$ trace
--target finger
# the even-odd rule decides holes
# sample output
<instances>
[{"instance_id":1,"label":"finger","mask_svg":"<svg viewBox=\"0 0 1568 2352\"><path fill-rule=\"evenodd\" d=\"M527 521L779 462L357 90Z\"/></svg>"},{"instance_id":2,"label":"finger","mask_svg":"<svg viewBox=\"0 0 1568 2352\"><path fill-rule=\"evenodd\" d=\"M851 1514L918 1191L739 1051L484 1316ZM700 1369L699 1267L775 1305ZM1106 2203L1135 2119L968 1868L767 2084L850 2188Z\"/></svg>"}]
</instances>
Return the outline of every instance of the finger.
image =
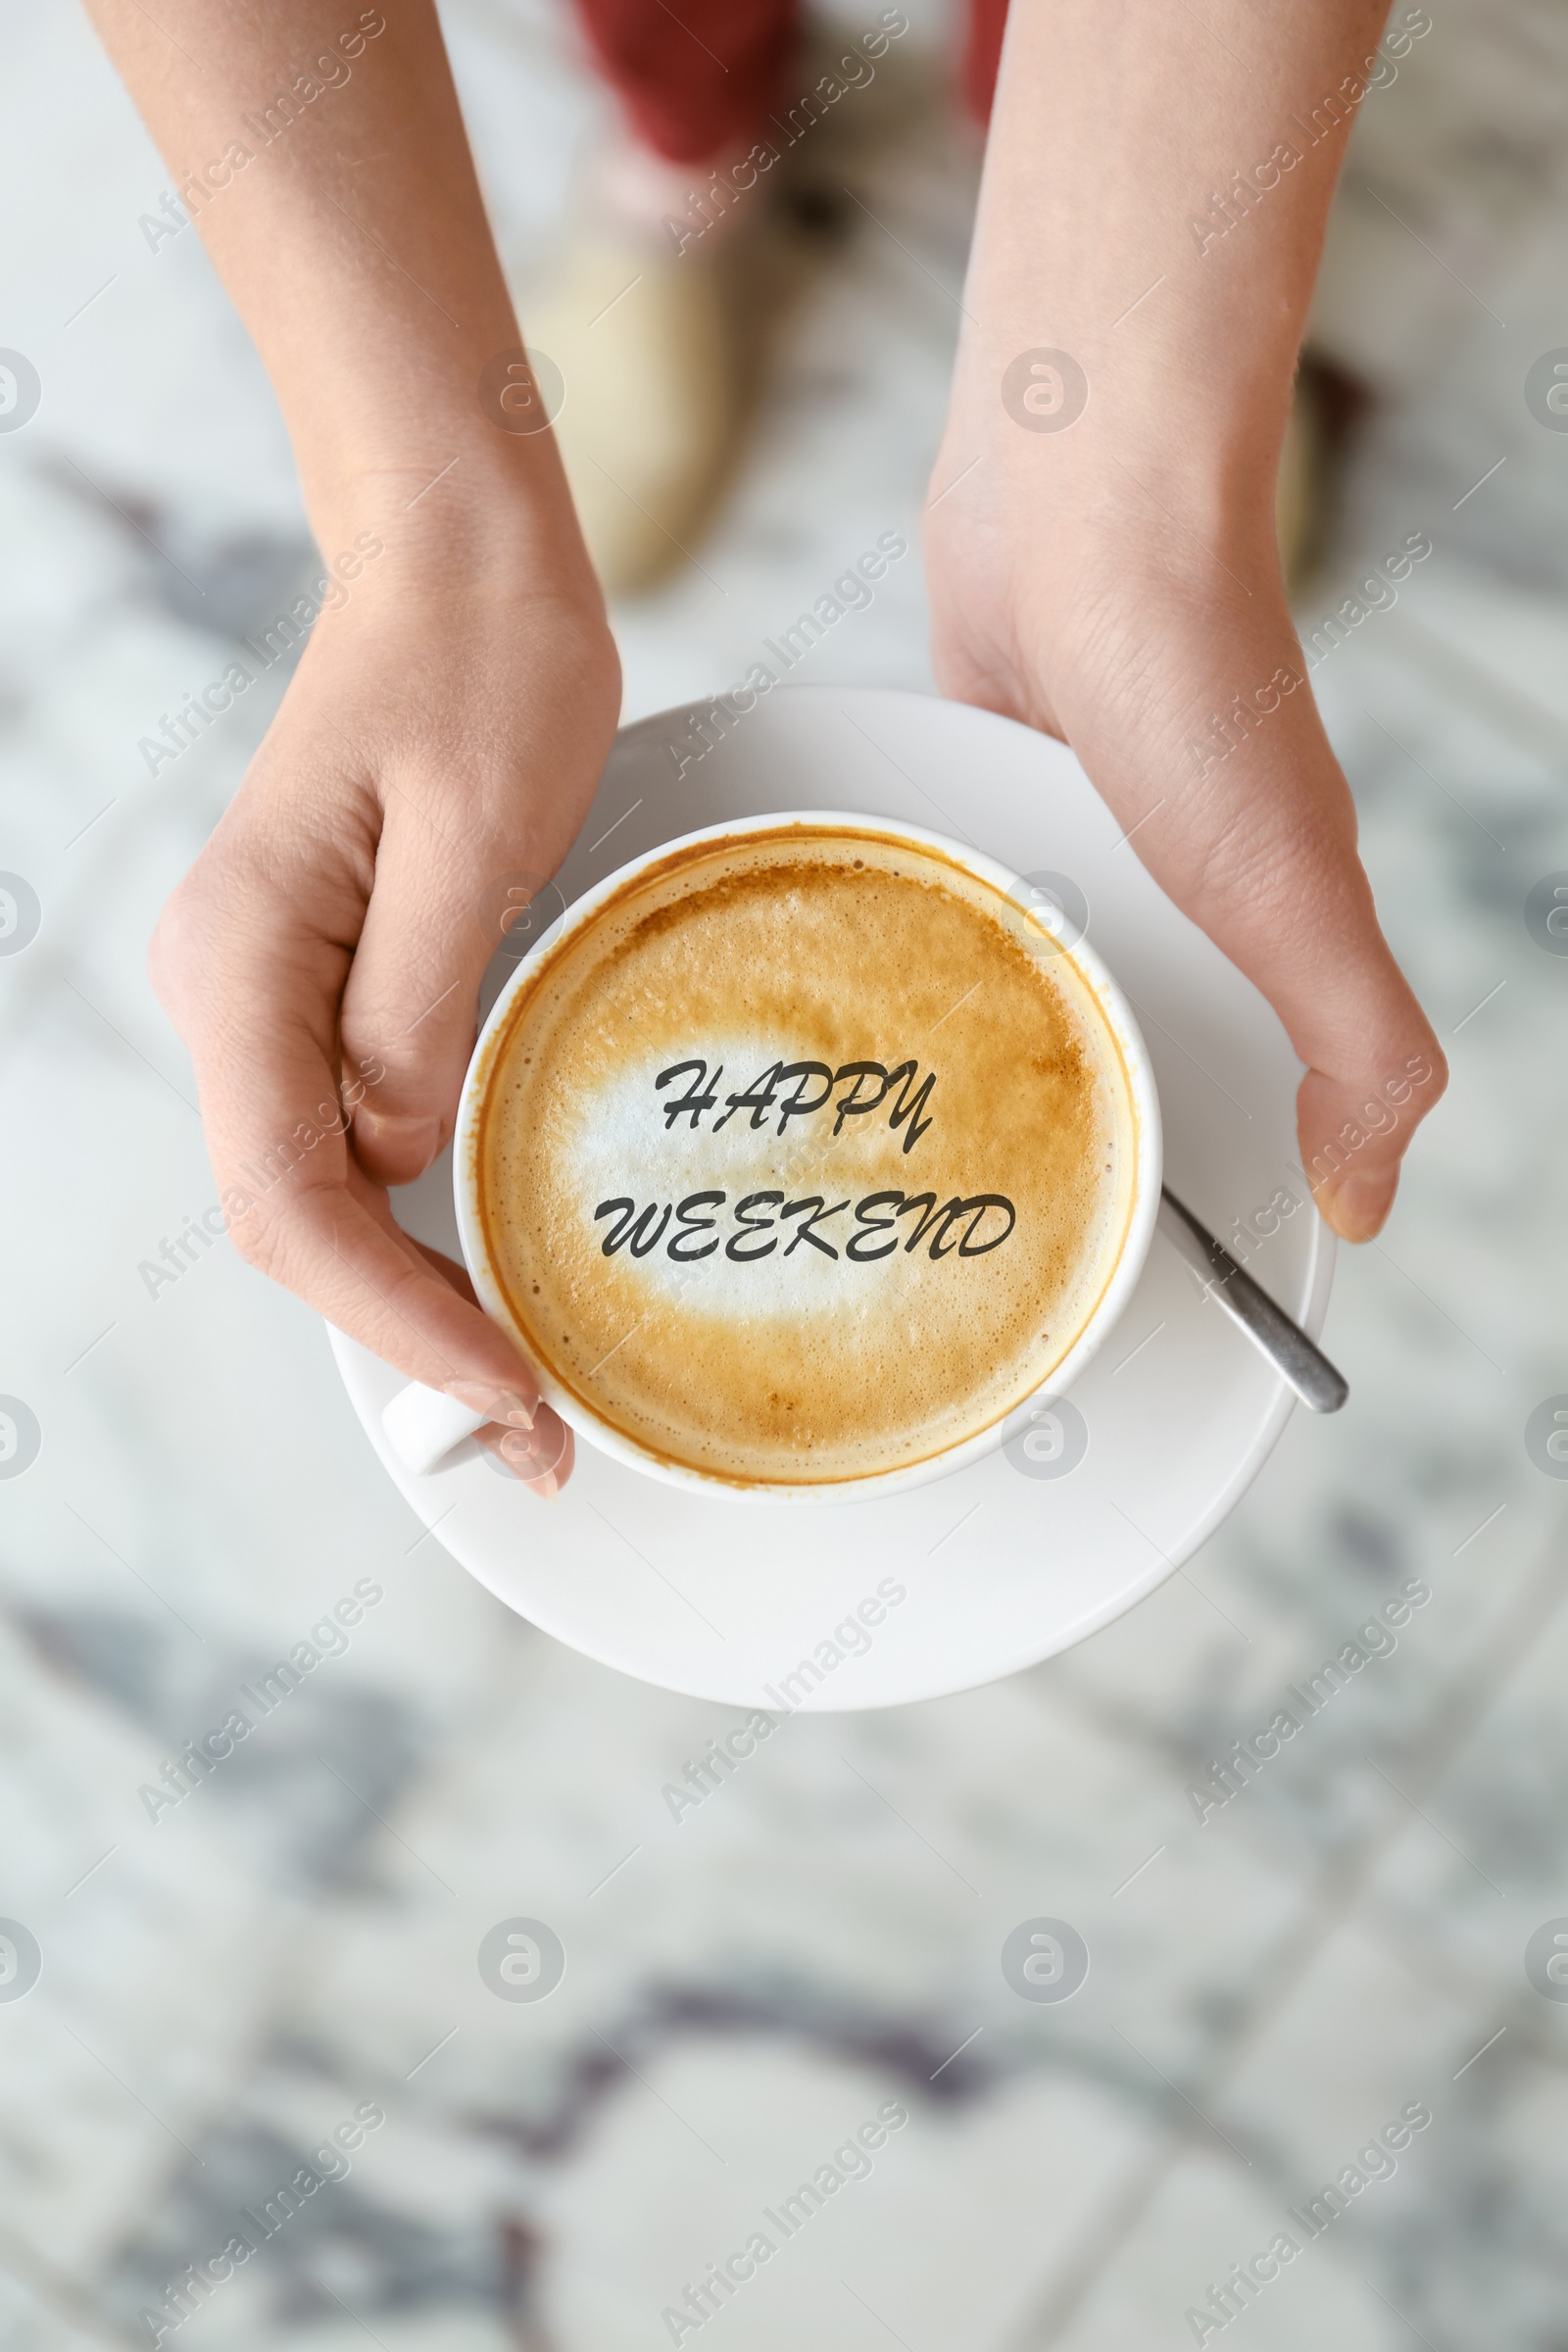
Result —
<instances>
[{"instance_id":1,"label":"finger","mask_svg":"<svg viewBox=\"0 0 1568 2352\"><path fill-rule=\"evenodd\" d=\"M540 1403L532 1431L524 1433L489 1427L477 1433L479 1442L495 1454L510 1471L543 1499L553 1499L570 1477L574 1461L574 1445L571 1431L550 1406Z\"/></svg>"},{"instance_id":2,"label":"finger","mask_svg":"<svg viewBox=\"0 0 1568 2352\"><path fill-rule=\"evenodd\" d=\"M1312 1069L1304 1076L1298 1094L1298 1132L1303 1169L1322 1213L1342 1238L1355 1243L1373 1238L1386 1222L1396 1196L1401 1163L1414 1127L1444 1090L1446 1064L1435 1047L1418 1046L1414 1053L1386 1064L1363 1086Z\"/></svg>"},{"instance_id":3,"label":"finger","mask_svg":"<svg viewBox=\"0 0 1568 2352\"><path fill-rule=\"evenodd\" d=\"M422 1259L464 1298L474 1305L478 1304L477 1294L466 1266L425 1244L415 1241L414 1246Z\"/></svg>"},{"instance_id":4,"label":"finger","mask_svg":"<svg viewBox=\"0 0 1568 2352\"><path fill-rule=\"evenodd\" d=\"M236 888L221 857L193 889L183 886L160 929L156 960L159 988L192 1051L209 1146L229 1235L247 1260L293 1291L343 1332L411 1376L523 1429L531 1426L538 1397L535 1375L503 1331L438 1273L395 1223L384 1194L368 1179L349 1152L335 1070L335 1009L347 954L335 944L319 904L320 865L246 867Z\"/></svg>"},{"instance_id":5,"label":"finger","mask_svg":"<svg viewBox=\"0 0 1568 2352\"><path fill-rule=\"evenodd\" d=\"M575 1455L571 1432L554 1409L541 1401L535 1409L532 1431L520 1434L504 1422L489 1422L476 1434L478 1442L502 1459L512 1473L550 1500L570 1476ZM423 1244L416 1244L420 1255L462 1296L477 1303L473 1286L466 1268Z\"/></svg>"},{"instance_id":6,"label":"finger","mask_svg":"<svg viewBox=\"0 0 1568 2352\"><path fill-rule=\"evenodd\" d=\"M1286 733L1255 760L1269 764L1249 792L1246 772L1227 784L1226 799L1198 821L1211 845L1200 879L1190 870L1187 846L1178 842L1170 860L1184 903L1213 940L1270 999L1307 1069L1296 1102L1300 1167L1327 1221L1347 1241L1366 1241L1380 1229L1393 1205L1400 1164L1417 1125L1441 1095L1447 1073L1437 1041L1381 931L1369 882L1357 854L1351 798L1312 712L1297 743ZM1152 844L1148 863L1159 873L1159 845Z\"/></svg>"},{"instance_id":7,"label":"finger","mask_svg":"<svg viewBox=\"0 0 1568 2352\"><path fill-rule=\"evenodd\" d=\"M343 997L341 1028L345 1068L370 1080L355 1108L353 1149L365 1169L383 1183L402 1184L416 1177L450 1138L460 1089L474 1043L478 988L487 962L543 879L525 872L529 841L520 826L516 842L495 839L477 813L470 821L474 834L455 830L449 808L435 789L383 780L389 808L377 850L374 885Z\"/></svg>"},{"instance_id":8,"label":"finger","mask_svg":"<svg viewBox=\"0 0 1568 2352\"><path fill-rule=\"evenodd\" d=\"M1383 935L1357 847L1353 802L1312 702L1303 659L1288 623L1223 631L1211 608L1195 633L1178 610L1157 651L1102 664L1093 692L1071 679L1058 704L1065 733L1124 829L1127 845L1180 906L1272 1003L1308 1071L1297 1098L1301 1167L1327 1220L1346 1240L1366 1240L1379 1230L1392 1204L1401 1160L1416 1126L1442 1095L1447 1072L1436 1039ZM1269 680L1248 722L1220 734L1201 714L1226 710L1229 678Z\"/></svg>"}]
</instances>

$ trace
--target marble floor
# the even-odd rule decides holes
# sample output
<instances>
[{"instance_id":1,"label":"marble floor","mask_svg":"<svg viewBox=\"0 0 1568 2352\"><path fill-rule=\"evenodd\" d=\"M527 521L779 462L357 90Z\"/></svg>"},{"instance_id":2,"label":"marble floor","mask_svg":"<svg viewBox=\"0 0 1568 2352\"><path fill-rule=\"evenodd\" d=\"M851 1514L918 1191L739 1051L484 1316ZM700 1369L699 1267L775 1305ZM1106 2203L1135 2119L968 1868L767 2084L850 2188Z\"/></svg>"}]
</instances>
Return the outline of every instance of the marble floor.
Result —
<instances>
[{"instance_id":1,"label":"marble floor","mask_svg":"<svg viewBox=\"0 0 1568 2352\"><path fill-rule=\"evenodd\" d=\"M1568 866L1568 443L1526 406L1527 370L1567 336L1568 41L1546 0L1446 3L1359 121L1317 312L1318 345L1378 393L1308 627L1390 543L1425 528L1433 558L1315 669L1390 936L1435 1018L1454 1070L1382 1244L1341 1256L1327 1336L1356 1400L1339 1421L1293 1424L1248 1499L1185 1573L1083 1647L989 1690L877 1715L800 1718L715 1804L673 1827L658 1792L728 1717L600 1670L510 1615L427 1539L369 1455L314 1318L220 1249L150 1298L137 1266L213 1196L184 1055L146 987L145 936L242 773L269 715L260 693L153 780L136 742L306 570L311 553L276 408L191 234L149 252L136 224L166 178L82 20L10 4L0 173L11 222L7 327L46 387L34 424L0 441L0 864L36 894L37 936L0 963L2 1390L35 1416L42 1451L0 1494L0 2347L36 2352L170 2341L172 2286L250 2227L258 2255L187 2300L189 2341L221 2352L630 2352L672 2339L664 2314L879 2113L885 2136L765 2267L679 2340L828 2352L1120 2352L1195 2340L1187 2312L1287 2230L1303 2250L1225 2323L1267 2352L1553 2351L1568 2342L1568 2010L1543 1957L1568 1913L1565 1489L1525 1424L1568 1385L1563 1019L1568 964L1525 918L1531 886ZM748 457L702 564L617 616L631 717L710 689L882 527L914 533L953 338L976 157L941 98L946 15L922 6L897 69L823 134L821 183L860 194L804 289ZM549 247L599 105L551 8L458 0L445 12L489 199L519 271ZM1412 1580L1431 1597L1301 1741L1202 1826L1185 1795L1192 1776ZM150 1822L137 1791L263 1668L354 1589L376 1591L344 1648L214 1781ZM922 585L914 565L812 658L819 677L927 687ZM1070 2003L1018 2001L997 1964L1008 1929L1043 1913L1077 1923L1095 1963ZM548 2002L497 2000L474 1967L481 1937L517 1915L554 1922L573 1961ZM1354 2166L1354 2197L1315 2237L1286 2216Z\"/></svg>"}]
</instances>

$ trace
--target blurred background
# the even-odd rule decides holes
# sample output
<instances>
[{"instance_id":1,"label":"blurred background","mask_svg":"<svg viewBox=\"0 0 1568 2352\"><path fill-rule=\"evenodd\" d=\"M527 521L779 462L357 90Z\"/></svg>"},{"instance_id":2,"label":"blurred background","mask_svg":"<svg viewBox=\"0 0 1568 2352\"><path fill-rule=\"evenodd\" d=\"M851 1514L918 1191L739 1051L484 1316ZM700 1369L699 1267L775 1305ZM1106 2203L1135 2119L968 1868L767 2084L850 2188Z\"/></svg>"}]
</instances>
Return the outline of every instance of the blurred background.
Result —
<instances>
[{"instance_id":1,"label":"blurred background","mask_svg":"<svg viewBox=\"0 0 1568 2352\"><path fill-rule=\"evenodd\" d=\"M1187 2317L1407 2108L1432 2118L1299 2258L1224 2322L1271 2352L1568 2346L1568 1991L1546 1965L1568 1918L1564 1486L1543 1434L1567 1396L1563 950L1541 910L1568 869L1568 433L1537 364L1568 346L1568 19L1547 0L1434 0L1430 29L1359 113L1310 341L1334 461L1313 492L1322 550L1298 608L1307 632L1412 532L1434 551L1312 673L1356 796L1383 920L1453 1064L1381 1244L1342 1254L1326 1339L1353 1388L1341 1420L1296 1420L1243 1506L1185 1573L1083 1647L990 1690L883 1714L794 1719L716 1803L673 1823L659 1791L734 1718L594 1667L508 1613L427 1538L374 1463L312 1315L218 1246L152 1298L138 1269L213 1199L185 1058L144 980L146 935L238 781L282 688L282 666L153 779L137 743L303 586L314 562L276 405L192 231L147 246L168 175L81 18L9 3L0 152L9 243L1 338L38 370L38 414L0 441L0 866L25 883L0 951L5 1305L0 1380L20 1441L0 1470L0 2274L4 2352L169 2341L178 2283L344 2126L354 2153L183 2325L192 2343L312 2352L624 2352L691 2335L661 2316L880 2107L899 2101L909 2123L701 2332L736 2346L1106 2352L1216 2337ZM955 26L925 0L875 82L822 123L774 240L790 298L744 460L699 561L615 612L630 718L715 689L882 529L916 538L952 350L979 152L953 97ZM442 12L494 220L521 276L545 265L605 104L548 0L450 0ZM1235 1804L1199 1826L1186 1787L1410 1578L1431 1591L1397 1641ZM137 1790L345 1594L379 1588L343 1653L210 1783L151 1823ZM929 688L922 583L913 564L809 653L810 679ZM998 1965L1007 1931L1042 1913L1073 1922L1094 1955L1088 1983L1060 2007L1018 2001ZM473 1956L495 1924L527 1913L557 1927L572 1965L537 2007L492 1998Z\"/></svg>"}]
</instances>

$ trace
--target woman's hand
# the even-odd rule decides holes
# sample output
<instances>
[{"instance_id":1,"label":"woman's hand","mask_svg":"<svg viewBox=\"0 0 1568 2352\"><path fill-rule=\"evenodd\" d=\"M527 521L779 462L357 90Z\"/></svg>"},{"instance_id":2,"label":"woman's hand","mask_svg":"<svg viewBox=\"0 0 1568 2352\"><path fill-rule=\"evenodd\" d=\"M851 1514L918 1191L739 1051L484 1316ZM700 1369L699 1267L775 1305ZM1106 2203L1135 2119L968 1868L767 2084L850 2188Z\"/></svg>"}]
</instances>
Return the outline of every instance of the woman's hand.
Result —
<instances>
[{"instance_id":1,"label":"woman's hand","mask_svg":"<svg viewBox=\"0 0 1568 2352\"><path fill-rule=\"evenodd\" d=\"M570 1434L540 1397L532 1370L476 1303L463 1270L414 1245L394 1224L385 1187L414 1180L448 1140L474 1034L478 980L500 940L508 884L552 873L570 845L594 791L617 720L618 666L596 589L580 559L552 564L525 514L487 504L482 520L431 518L416 544L392 540L337 611L325 612L248 776L202 856L171 900L152 943L154 984L194 1056L207 1137L231 1237L244 1256L389 1362L493 1416L489 1440L534 1492L553 1495L571 1469Z\"/></svg>"},{"instance_id":2,"label":"woman's hand","mask_svg":"<svg viewBox=\"0 0 1568 2352\"><path fill-rule=\"evenodd\" d=\"M1346 1240L1367 1240L1385 1221L1414 1126L1442 1094L1446 1068L1433 1033L1383 938L1357 849L1352 800L1320 722L1280 583L1266 469L1253 515L1234 525L1212 509L1200 516L1206 547L1174 521L1184 485L1107 482L1099 498L1042 496L1031 451L1006 446L1014 427L1000 403L986 460L931 514L927 540L938 678L944 691L1057 735L1072 745L1137 855L1171 897L1271 1000L1307 1070L1297 1098L1300 1158L1322 1212ZM957 449L975 447L960 425L933 477L935 498L958 470Z\"/></svg>"}]
</instances>

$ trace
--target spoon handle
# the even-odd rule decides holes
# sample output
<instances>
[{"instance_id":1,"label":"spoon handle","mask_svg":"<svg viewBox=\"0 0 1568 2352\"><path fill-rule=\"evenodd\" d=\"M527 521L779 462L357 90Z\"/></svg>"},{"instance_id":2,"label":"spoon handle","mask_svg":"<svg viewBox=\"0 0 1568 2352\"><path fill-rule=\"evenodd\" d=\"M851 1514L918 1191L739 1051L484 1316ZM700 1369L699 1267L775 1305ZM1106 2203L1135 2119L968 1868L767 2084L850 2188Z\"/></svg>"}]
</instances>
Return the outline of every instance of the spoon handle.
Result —
<instances>
[{"instance_id":1,"label":"spoon handle","mask_svg":"<svg viewBox=\"0 0 1568 2352\"><path fill-rule=\"evenodd\" d=\"M1349 1387L1338 1369L1167 1187L1163 1187L1157 1224L1192 1267L1204 1278L1205 1290L1275 1367L1300 1399L1316 1412L1337 1412L1347 1400Z\"/></svg>"}]
</instances>

